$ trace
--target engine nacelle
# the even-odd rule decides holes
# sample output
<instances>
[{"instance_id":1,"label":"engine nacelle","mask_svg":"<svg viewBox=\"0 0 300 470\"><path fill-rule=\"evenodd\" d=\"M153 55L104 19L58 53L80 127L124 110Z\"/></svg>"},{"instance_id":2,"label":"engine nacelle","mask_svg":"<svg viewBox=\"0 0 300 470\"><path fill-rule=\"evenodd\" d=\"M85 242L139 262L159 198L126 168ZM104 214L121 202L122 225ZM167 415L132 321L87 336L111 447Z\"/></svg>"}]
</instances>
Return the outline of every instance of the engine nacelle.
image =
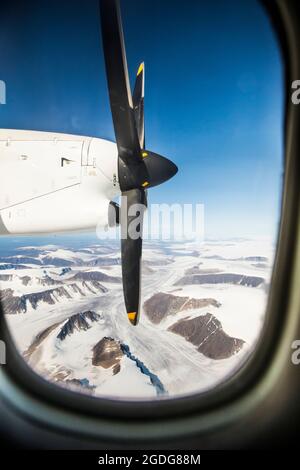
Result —
<instances>
[{"instance_id":1,"label":"engine nacelle","mask_svg":"<svg viewBox=\"0 0 300 470\"><path fill-rule=\"evenodd\" d=\"M119 226L120 220L120 206L116 202L110 201L108 208L108 223L109 227L114 227Z\"/></svg>"}]
</instances>

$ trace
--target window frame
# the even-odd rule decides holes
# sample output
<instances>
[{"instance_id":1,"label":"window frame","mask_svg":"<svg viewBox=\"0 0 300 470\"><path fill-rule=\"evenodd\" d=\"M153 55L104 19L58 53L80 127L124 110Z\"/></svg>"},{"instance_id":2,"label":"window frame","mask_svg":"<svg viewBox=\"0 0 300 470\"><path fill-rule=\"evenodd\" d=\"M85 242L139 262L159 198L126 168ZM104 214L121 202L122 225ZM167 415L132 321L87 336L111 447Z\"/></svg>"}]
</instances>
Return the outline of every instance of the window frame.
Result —
<instances>
[{"instance_id":1,"label":"window frame","mask_svg":"<svg viewBox=\"0 0 300 470\"><path fill-rule=\"evenodd\" d=\"M8 363L0 369L0 395L7 405L26 418L68 433L134 442L166 440L188 434L205 433L211 430L234 422L240 417L250 413L272 389L280 376L286 355L283 350L298 320L296 309L300 304L300 299L291 296L296 274L300 271L299 223L300 189L297 181L300 170L297 131L300 122L298 109L291 105L289 93L285 98L285 168L280 228L278 235L277 247L264 325L255 350L235 374L211 390L186 396L154 400L123 400L94 397L82 394L54 385L35 373L26 363L16 349L1 309L0 316L0 334L6 344ZM265 0L263 4L274 25L282 51L282 57L285 68L285 91L289 90L291 81L300 77L300 64L297 55L297 47L300 43L297 33L300 23L293 11L294 1L286 2L282 0L271 1Z\"/></svg>"}]
</instances>

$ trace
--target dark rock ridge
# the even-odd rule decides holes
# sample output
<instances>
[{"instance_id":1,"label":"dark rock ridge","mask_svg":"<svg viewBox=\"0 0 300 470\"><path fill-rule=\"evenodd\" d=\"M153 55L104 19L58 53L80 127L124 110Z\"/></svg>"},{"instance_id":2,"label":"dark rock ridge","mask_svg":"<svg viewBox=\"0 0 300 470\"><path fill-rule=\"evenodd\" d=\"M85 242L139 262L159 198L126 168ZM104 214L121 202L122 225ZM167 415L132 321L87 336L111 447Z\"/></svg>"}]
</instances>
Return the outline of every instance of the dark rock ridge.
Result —
<instances>
[{"instance_id":1,"label":"dark rock ridge","mask_svg":"<svg viewBox=\"0 0 300 470\"><path fill-rule=\"evenodd\" d=\"M46 267L53 267L62 268L63 274L75 267L94 267L101 266L105 267L110 266L121 265L121 261L120 257L116 257L96 256L95 252L95 258L86 260L75 257L71 259L66 259L55 255L55 251L51 254L47 254L40 258L38 257L44 250L28 250L24 249L25 255L0 257L0 270L11 269L28 269L27 265L34 265ZM83 252L86 253L93 254L91 251L79 250L79 254ZM76 251L71 250L76 255ZM33 256L28 256L29 252ZM110 283L114 281L106 281Z\"/></svg>"},{"instance_id":2,"label":"dark rock ridge","mask_svg":"<svg viewBox=\"0 0 300 470\"><path fill-rule=\"evenodd\" d=\"M72 335L76 329L77 332L82 330L84 331L89 330L90 326L89 322L94 322L98 321L101 317L95 312L91 310L79 313L73 315L65 322L56 338L62 341L68 336Z\"/></svg>"},{"instance_id":3,"label":"dark rock ridge","mask_svg":"<svg viewBox=\"0 0 300 470\"><path fill-rule=\"evenodd\" d=\"M93 348L92 366L100 366L106 369L113 368L114 375L118 373L121 367L120 362L123 356L123 351L122 351L120 343L112 338L108 337L103 337Z\"/></svg>"},{"instance_id":4,"label":"dark rock ridge","mask_svg":"<svg viewBox=\"0 0 300 470\"><path fill-rule=\"evenodd\" d=\"M7 257L0 257L0 262L2 263L6 263L15 265L19 265L30 264L39 265L39 266L43 264L41 260L37 258L24 256L11 256Z\"/></svg>"},{"instance_id":5,"label":"dark rock ridge","mask_svg":"<svg viewBox=\"0 0 300 470\"><path fill-rule=\"evenodd\" d=\"M84 262L83 260L82 264L85 266L91 266L89 267L101 266L105 267L110 266L121 265L121 258L101 257L97 257L97 258L87 261Z\"/></svg>"},{"instance_id":6,"label":"dark rock ridge","mask_svg":"<svg viewBox=\"0 0 300 470\"><path fill-rule=\"evenodd\" d=\"M96 281L112 283L119 283L121 282L121 278L113 276L110 276L102 272L98 271L80 271L77 273L72 277L68 279L74 281L80 280L81 281Z\"/></svg>"},{"instance_id":7,"label":"dark rock ridge","mask_svg":"<svg viewBox=\"0 0 300 470\"><path fill-rule=\"evenodd\" d=\"M7 263L3 263L5 264L0 264L0 270L5 270L12 269L16 270L27 269L31 269L28 266L19 264Z\"/></svg>"},{"instance_id":8,"label":"dark rock ridge","mask_svg":"<svg viewBox=\"0 0 300 470\"><path fill-rule=\"evenodd\" d=\"M62 267L61 273L58 275L62 276L66 274L71 271L71 268L69 267L64 267L63 269Z\"/></svg>"},{"instance_id":9,"label":"dark rock ridge","mask_svg":"<svg viewBox=\"0 0 300 470\"><path fill-rule=\"evenodd\" d=\"M40 278L36 278L38 283L39 284L43 286L53 286L62 285L65 283L61 280L56 280L54 279L50 276L46 274L46 275Z\"/></svg>"},{"instance_id":10,"label":"dark rock ridge","mask_svg":"<svg viewBox=\"0 0 300 470\"><path fill-rule=\"evenodd\" d=\"M96 293L99 289L103 292L107 292L107 288L100 284L100 281L114 283L118 283L122 281L119 277L109 276L101 272L93 271L82 271L67 279L54 279L47 274L42 277L35 277L36 282L40 285L49 287L50 286L68 286L73 285L73 290L76 290L75 283L70 281L80 281L80 285L78 287L79 291L81 286L86 288L92 293ZM19 276L19 280L21 281L24 286L28 286L34 278L29 276ZM13 274L0 274L0 281L13 281Z\"/></svg>"},{"instance_id":11,"label":"dark rock ridge","mask_svg":"<svg viewBox=\"0 0 300 470\"><path fill-rule=\"evenodd\" d=\"M220 321L208 312L206 315L190 319L183 319L170 326L168 330L179 335L180 335L197 347L198 351L208 357L215 360L228 358L240 351L245 342L241 339L231 337L224 332Z\"/></svg>"},{"instance_id":12,"label":"dark rock ridge","mask_svg":"<svg viewBox=\"0 0 300 470\"><path fill-rule=\"evenodd\" d=\"M72 315L64 324L61 329L57 337L62 340L68 335L73 333L74 329L79 330L87 330L90 326L87 321L88 320L92 322L100 320L100 316L91 310ZM43 330L35 336L34 340L28 348L23 354L24 358L27 360L29 360L31 356L39 347L42 343L49 335L52 331L65 321L61 321L57 322Z\"/></svg>"},{"instance_id":13,"label":"dark rock ridge","mask_svg":"<svg viewBox=\"0 0 300 470\"><path fill-rule=\"evenodd\" d=\"M264 283L264 279L261 277L244 275L240 274L230 273L217 273L213 274L201 274L189 275L185 276L176 282L174 285L182 285L205 284L236 284L245 286L250 287L257 287Z\"/></svg>"},{"instance_id":14,"label":"dark rock ridge","mask_svg":"<svg viewBox=\"0 0 300 470\"><path fill-rule=\"evenodd\" d=\"M3 303L5 312L6 314L23 313L27 312L28 302L34 310L37 308L39 302L44 302L51 305L55 304L55 301L53 297L53 294L66 298L71 298L70 294L67 291L64 287L56 287L58 288L46 290L41 292L30 293L19 296L14 296L12 289L6 289L1 291L1 299Z\"/></svg>"},{"instance_id":15,"label":"dark rock ridge","mask_svg":"<svg viewBox=\"0 0 300 470\"><path fill-rule=\"evenodd\" d=\"M121 282L121 278L108 275L102 272L98 271L80 271L73 275L72 275L66 279L54 279L50 277L52 276L46 275L41 278L38 278L38 283L44 286L59 285L63 285L67 282L75 281L86 282L100 282L117 283ZM64 275L70 272L69 268L64 268ZM62 275L60 272L60 276Z\"/></svg>"},{"instance_id":16,"label":"dark rock ridge","mask_svg":"<svg viewBox=\"0 0 300 470\"><path fill-rule=\"evenodd\" d=\"M82 282L80 286L76 283L65 284L65 286L61 286L46 290L32 293L25 294L21 296L14 296L14 291L10 288L2 290L0 293L4 308L5 314L27 313L28 304L30 304L33 309L37 309L39 302L44 302L50 305L54 305L58 298L67 299L72 299L74 295L78 294L81 296L85 296L86 294L83 289L87 289L91 294L106 293L107 289L97 281L92 281L88 282Z\"/></svg>"},{"instance_id":17,"label":"dark rock ridge","mask_svg":"<svg viewBox=\"0 0 300 470\"><path fill-rule=\"evenodd\" d=\"M38 333L34 339L34 340L28 348L28 349L24 351L23 355L26 360L29 360L31 356L37 349L48 336L61 322L57 322Z\"/></svg>"},{"instance_id":18,"label":"dark rock ridge","mask_svg":"<svg viewBox=\"0 0 300 470\"><path fill-rule=\"evenodd\" d=\"M46 256L42 258L42 260L41 264L44 266L66 267L70 267L75 265L79 265L81 261L80 259L76 260L78 259L67 260L63 258L53 256Z\"/></svg>"},{"instance_id":19,"label":"dark rock ridge","mask_svg":"<svg viewBox=\"0 0 300 470\"><path fill-rule=\"evenodd\" d=\"M172 294L159 292L155 294L150 298L144 302L144 310L148 317L152 322L156 324L160 323L162 319L169 315L173 315L182 311L201 308L209 306L220 307L221 304L212 298L208 298L198 299L180 296L176 296Z\"/></svg>"},{"instance_id":20,"label":"dark rock ridge","mask_svg":"<svg viewBox=\"0 0 300 470\"><path fill-rule=\"evenodd\" d=\"M260 262L267 262L268 260L268 258L263 256L250 256L246 257L230 258L225 257L218 255L206 255L208 256L203 256L203 258L208 259L222 260L231 261L241 261Z\"/></svg>"},{"instance_id":21,"label":"dark rock ridge","mask_svg":"<svg viewBox=\"0 0 300 470\"><path fill-rule=\"evenodd\" d=\"M66 279L54 279L46 273L43 277L35 277L36 282L40 285L45 286L53 286L66 285L72 281L88 282L95 283L100 282L117 283L121 283L121 278L108 275L99 271L78 271L75 275L71 276ZM19 276L19 280L26 286L30 284L30 283L34 278L27 275L25 276ZM0 276L0 281L9 281L13 280L13 274L4 274ZM69 268L64 268L64 275L70 271ZM96 283L94 287L99 287ZM60 276L62 275L60 272Z\"/></svg>"},{"instance_id":22,"label":"dark rock ridge","mask_svg":"<svg viewBox=\"0 0 300 470\"><path fill-rule=\"evenodd\" d=\"M35 279L37 280L38 284L45 286L62 284L62 282L53 280L50 276L47 275L41 278L37 277ZM34 278L30 276L26 275L24 276L18 276L18 278L21 282L23 285L28 286L32 280ZM1 275L0 276L0 281L12 281L15 275L11 274L3 274Z\"/></svg>"},{"instance_id":23,"label":"dark rock ridge","mask_svg":"<svg viewBox=\"0 0 300 470\"><path fill-rule=\"evenodd\" d=\"M70 260L67 260L63 258L47 256L43 258L42 263L45 266L52 266L65 268L78 267L80 266L85 267L110 266L119 265L121 264L120 258L97 257L93 259L87 260L83 260L79 258L74 258Z\"/></svg>"}]
</instances>

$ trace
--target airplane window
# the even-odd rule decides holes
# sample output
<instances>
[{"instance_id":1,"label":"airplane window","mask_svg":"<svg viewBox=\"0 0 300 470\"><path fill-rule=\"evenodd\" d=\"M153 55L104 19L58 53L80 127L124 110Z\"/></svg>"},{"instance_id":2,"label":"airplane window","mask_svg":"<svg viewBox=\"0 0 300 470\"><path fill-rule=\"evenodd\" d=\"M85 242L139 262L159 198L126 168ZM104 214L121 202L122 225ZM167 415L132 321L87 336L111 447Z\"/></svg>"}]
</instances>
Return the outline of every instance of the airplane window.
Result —
<instances>
[{"instance_id":1,"label":"airplane window","mask_svg":"<svg viewBox=\"0 0 300 470\"><path fill-rule=\"evenodd\" d=\"M239 370L254 351L264 324L279 225L283 167L283 70L278 43L266 12L258 1L220 0L216 2L164 0L105 0L97 1L10 2L6 2L0 20L1 65L0 116L0 273L1 299L5 318L19 354L37 374L57 385L83 394L121 399L162 399L212 390Z\"/></svg>"}]
</instances>

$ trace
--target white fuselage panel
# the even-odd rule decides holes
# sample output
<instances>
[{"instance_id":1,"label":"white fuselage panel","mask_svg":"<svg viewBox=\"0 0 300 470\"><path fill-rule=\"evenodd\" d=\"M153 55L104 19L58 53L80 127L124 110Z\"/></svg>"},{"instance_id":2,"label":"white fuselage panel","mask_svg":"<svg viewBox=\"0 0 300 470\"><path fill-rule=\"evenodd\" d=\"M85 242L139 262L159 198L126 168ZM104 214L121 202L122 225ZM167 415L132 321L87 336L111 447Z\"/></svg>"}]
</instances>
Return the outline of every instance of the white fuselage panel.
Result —
<instances>
[{"instance_id":1,"label":"white fuselage panel","mask_svg":"<svg viewBox=\"0 0 300 470\"><path fill-rule=\"evenodd\" d=\"M0 233L28 234L91 229L97 226L102 227L107 226L109 201L119 194L117 166L117 149L116 144L102 139L44 132L9 130L2 129L0 135Z\"/></svg>"}]
</instances>

